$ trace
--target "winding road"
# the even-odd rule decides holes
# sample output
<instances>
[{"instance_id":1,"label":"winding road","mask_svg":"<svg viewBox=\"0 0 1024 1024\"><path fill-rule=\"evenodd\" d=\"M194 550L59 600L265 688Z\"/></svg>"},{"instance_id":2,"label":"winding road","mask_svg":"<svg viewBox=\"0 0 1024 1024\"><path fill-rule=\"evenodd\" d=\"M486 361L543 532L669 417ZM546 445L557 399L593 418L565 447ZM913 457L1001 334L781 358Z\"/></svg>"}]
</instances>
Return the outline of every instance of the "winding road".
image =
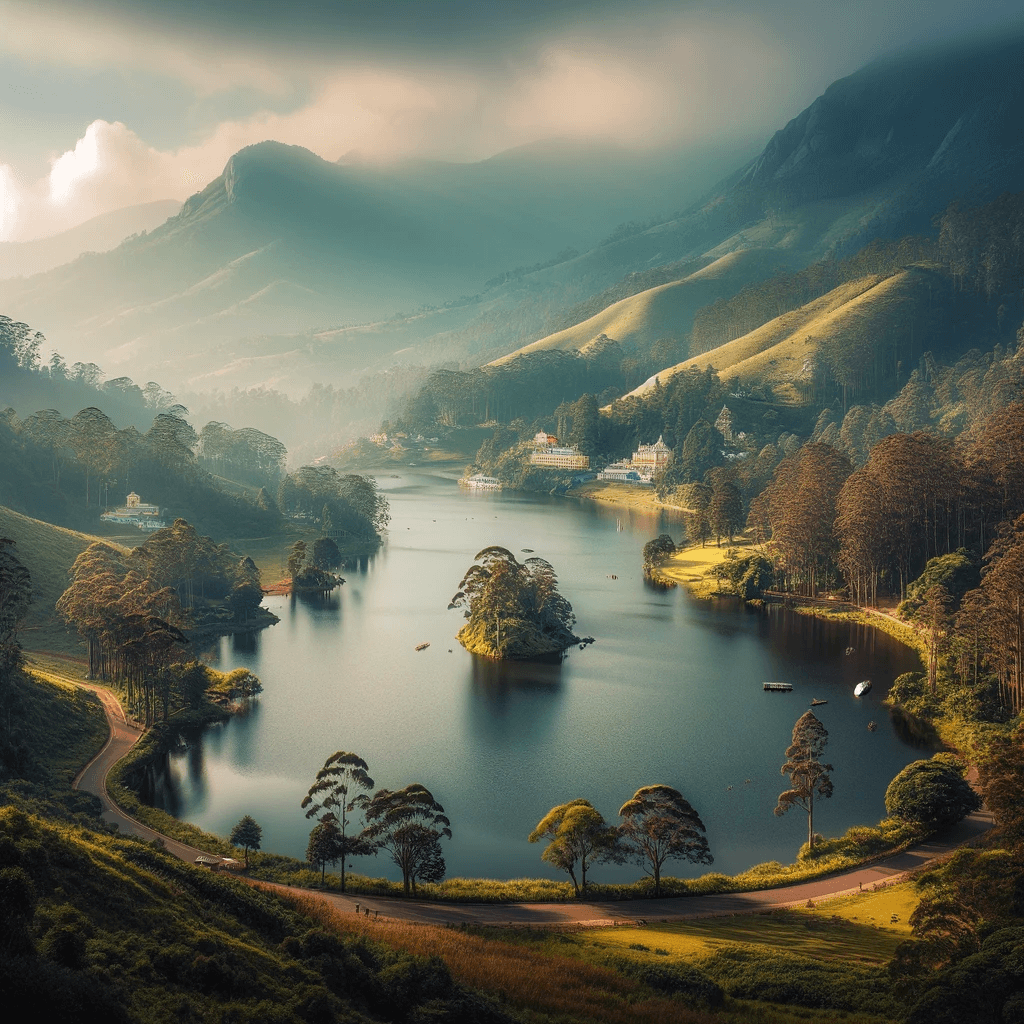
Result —
<instances>
[{"instance_id":1,"label":"winding road","mask_svg":"<svg viewBox=\"0 0 1024 1024\"><path fill-rule=\"evenodd\" d=\"M437 902L303 890L349 913L373 913L386 918L438 925L461 924L532 926L602 926L739 914L790 907L851 894L899 881L927 864L947 856L958 847L971 842L992 826L992 814L983 810L966 817L959 825L914 847L871 864L814 881L765 890L707 896L602 902L481 904ZM74 780L73 787L100 798L103 819L125 833L161 842L169 853L193 864L199 856L218 857L160 834L122 811L111 799L106 788L107 773L143 735L144 730L127 719L115 695L101 686L78 684L96 694L107 717L111 735L102 749ZM270 885L277 889L296 892L294 887Z\"/></svg>"}]
</instances>

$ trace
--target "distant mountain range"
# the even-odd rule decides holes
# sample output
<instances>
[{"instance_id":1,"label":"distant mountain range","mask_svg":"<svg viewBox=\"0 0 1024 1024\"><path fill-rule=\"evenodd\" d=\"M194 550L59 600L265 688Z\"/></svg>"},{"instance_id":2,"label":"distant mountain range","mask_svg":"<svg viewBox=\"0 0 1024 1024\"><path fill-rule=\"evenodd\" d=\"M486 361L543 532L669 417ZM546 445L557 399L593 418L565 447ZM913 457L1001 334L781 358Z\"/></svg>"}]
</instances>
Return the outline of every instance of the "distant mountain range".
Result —
<instances>
[{"instance_id":1,"label":"distant mountain range","mask_svg":"<svg viewBox=\"0 0 1024 1024\"><path fill-rule=\"evenodd\" d=\"M600 333L688 335L695 310L785 266L796 269L827 254L848 255L873 238L931 230L932 217L956 198L975 203L1024 186L1024 40L934 50L875 63L836 83L772 138L762 152L695 201L722 167L700 167L696 154L655 161L607 149L582 150L569 144L526 147L477 164L406 163L389 169L326 163L305 150L269 142L240 151L220 175L163 225L102 255L90 255L30 279L0 282L0 310L32 324L78 359L85 353L111 373L154 378L171 387L270 383L295 390L394 362L485 362L539 342L542 347L580 347ZM552 322L623 279L678 260L706 264L743 252L707 274L681 273L679 285L632 304L628 324L616 311L547 340ZM654 209L684 208L686 213L651 219ZM598 243L621 220L637 222ZM441 308L395 317L428 304ZM645 309L659 320L645 325Z\"/></svg>"},{"instance_id":2,"label":"distant mountain range","mask_svg":"<svg viewBox=\"0 0 1024 1024\"><path fill-rule=\"evenodd\" d=\"M22 242L0 242L0 279L21 276L27 277L66 264L85 252L106 252L113 249L130 236L156 228L179 211L182 204L176 200L159 200L124 208L100 215L56 235Z\"/></svg>"}]
</instances>

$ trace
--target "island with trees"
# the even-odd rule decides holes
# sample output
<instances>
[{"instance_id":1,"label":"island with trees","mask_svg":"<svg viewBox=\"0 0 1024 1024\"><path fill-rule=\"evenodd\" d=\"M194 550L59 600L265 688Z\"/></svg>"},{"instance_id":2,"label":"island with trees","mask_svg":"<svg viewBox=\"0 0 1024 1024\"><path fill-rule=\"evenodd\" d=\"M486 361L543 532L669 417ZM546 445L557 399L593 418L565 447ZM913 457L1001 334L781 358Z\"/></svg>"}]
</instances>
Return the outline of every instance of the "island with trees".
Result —
<instances>
[{"instance_id":1,"label":"island with trees","mask_svg":"<svg viewBox=\"0 0 1024 1024\"><path fill-rule=\"evenodd\" d=\"M539 557L529 557L521 564L509 550L499 546L489 546L478 553L473 564L466 572L448 608L464 608L467 621L457 635L459 642L472 653L497 660L521 660L560 655L573 645L591 642L590 638L582 639L571 632L577 621L570 604L558 591L556 574L550 563Z\"/></svg>"}]
</instances>

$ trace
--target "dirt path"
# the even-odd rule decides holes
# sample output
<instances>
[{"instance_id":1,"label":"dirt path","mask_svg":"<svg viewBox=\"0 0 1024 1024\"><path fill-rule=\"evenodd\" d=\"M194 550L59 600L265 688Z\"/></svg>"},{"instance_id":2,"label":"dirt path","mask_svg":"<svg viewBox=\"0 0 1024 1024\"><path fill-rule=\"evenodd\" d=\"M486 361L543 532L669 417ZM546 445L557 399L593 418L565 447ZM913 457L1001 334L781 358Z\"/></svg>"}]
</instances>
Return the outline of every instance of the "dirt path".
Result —
<instances>
[{"instance_id":1,"label":"dirt path","mask_svg":"<svg viewBox=\"0 0 1024 1024\"><path fill-rule=\"evenodd\" d=\"M898 881L928 863L949 855L958 847L973 840L993 825L991 813L978 811L942 835L873 864L822 879L774 889L710 896L605 902L478 904L403 900L399 898L340 894L270 884L271 888L294 892L301 891L325 900L344 912L377 914L387 918L431 924L468 924L534 926L598 926L658 920L662 921L755 912L848 895ZM113 765L130 751L144 731L135 724L127 721L117 700L108 689L79 683L99 696L111 730L109 739L98 755L82 770L72 786L99 797L103 806L102 820L116 824L122 832L162 842L169 853L192 863L203 851L166 837L124 813L112 801L106 789L106 777Z\"/></svg>"}]
</instances>

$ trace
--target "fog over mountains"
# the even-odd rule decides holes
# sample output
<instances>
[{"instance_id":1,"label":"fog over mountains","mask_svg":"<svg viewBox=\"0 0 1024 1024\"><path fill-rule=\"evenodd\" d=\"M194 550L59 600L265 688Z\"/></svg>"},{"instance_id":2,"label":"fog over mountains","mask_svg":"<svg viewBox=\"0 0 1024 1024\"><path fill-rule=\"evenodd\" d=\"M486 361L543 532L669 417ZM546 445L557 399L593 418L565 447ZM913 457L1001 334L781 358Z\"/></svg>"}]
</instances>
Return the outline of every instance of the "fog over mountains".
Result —
<instances>
[{"instance_id":1,"label":"fog over mountains","mask_svg":"<svg viewBox=\"0 0 1024 1024\"><path fill-rule=\"evenodd\" d=\"M268 142L239 151L220 175L161 226L106 253L92 254L31 277L0 282L0 309L39 328L68 358L96 361L110 374L157 380L174 389L270 383L294 391L394 362L486 362L544 337L560 310L590 298L629 274L688 259L707 263L737 250L762 250L761 258L744 260L744 273L723 274L702 300L726 297L784 264L796 268L828 253L845 255L874 238L930 230L932 216L956 198L972 203L1021 187L1024 146L1024 43L1019 40L922 53L876 63L837 83L772 137L758 157L720 179L737 154L677 153L652 159L614 149L552 143L522 148L473 165L415 161L384 168L327 163L304 149ZM440 306L468 295L466 302L401 318L425 305ZM608 239L616 223L644 221ZM685 208L687 213L659 219L652 214Z\"/></svg>"}]
</instances>

